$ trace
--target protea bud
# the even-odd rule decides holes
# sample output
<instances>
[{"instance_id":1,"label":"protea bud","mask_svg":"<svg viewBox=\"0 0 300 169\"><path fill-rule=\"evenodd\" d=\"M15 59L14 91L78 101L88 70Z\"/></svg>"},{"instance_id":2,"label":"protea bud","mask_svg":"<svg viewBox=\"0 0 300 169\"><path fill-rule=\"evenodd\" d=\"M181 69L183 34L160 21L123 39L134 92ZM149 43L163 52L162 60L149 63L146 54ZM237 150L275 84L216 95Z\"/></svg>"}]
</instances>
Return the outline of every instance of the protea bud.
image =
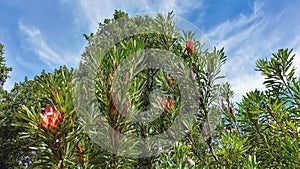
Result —
<instances>
[{"instance_id":1,"label":"protea bud","mask_svg":"<svg viewBox=\"0 0 300 169\"><path fill-rule=\"evenodd\" d=\"M167 75L165 78L165 79L168 85L171 89L174 89L175 86L173 80L172 82L172 78L171 80Z\"/></svg>"},{"instance_id":2,"label":"protea bud","mask_svg":"<svg viewBox=\"0 0 300 169\"><path fill-rule=\"evenodd\" d=\"M187 40L186 43L186 49L188 53L193 53L194 51L194 42L191 40Z\"/></svg>"},{"instance_id":3,"label":"protea bud","mask_svg":"<svg viewBox=\"0 0 300 169\"><path fill-rule=\"evenodd\" d=\"M126 83L129 79L129 75L128 70L125 74L125 77Z\"/></svg>"},{"instance_id":4,"label":"protea bud","mask_svg":"<svg viewBox=\"0 0 300 169\"><path fill-rule=\"evenodd\" d=\"M110 116L112 116L116 115L117 111L116 113L117 109L115 103L114 104L113 99L110 103L109 112L108 112Z\"/></svg>"},{"instance_id":5,"label":"protea bud","mask_svg":"<svg viewBox=\"0 0 300 169\"><path fill-rule=\"evenodd\" d=\"M82 95L86 95L87 93L87 89L83 83L81 93Z\"/></svg>"},{"instance_id":6,"label":"protea bud","mask_svg":"<svg viewBox=\"0 0 300 169\"><path fill-rule=\"evenodd\" d=\"M77 153L78 161L82 162L82 155L80 153L84 152L83 151L79 143L78 143L76 147Z\"/></svg>"},{"instance_id":7,"label":"protea bud","mask_svg":"<svg viewBox=\"0 0 300 169\"><path fill-rule=\"evenodd\" d=\"M235 115L233 107L230 106L229 109L231 114L235 117Z\"/></svg>"},{"instance_id":8,"label":"protea bud","mask_svg":"<svg viewBox=\"0 0 300 169\"><path fill-rule=\"evenodd\" d=\"M119 100L117 94L116 95L113 91L112 93L112 97L110 103L109 112L108 112L110 116L115 116L117 112L117 107L116 107L118 104Z\"/></svg>"},{"instance_id":9,"label":"protea bud","mask_svg":"<svg viewBox=\"0 0 300 169\"><path fill-rule=\"evenodd\" d=\"M173 98L169 99L166 100L166 105L167 109L171 110L172 108L173 110L174 105Z\"/></svg>"},{"instance_id":10,"label":"protea bud","mask_svg":"<svg viewBox=\"0 0 300 169\"><path fill-rule=\"evenodd\" d=\"M161 101L162 105L161 106L165 111L170 112L174 107L174 103L173 98L169 98L171 99L165 99L167 100L162 99Z\"/></svg>"},{"instance_id":11,"label":"protea bud","mask_svg":"<svg viewBox=\"0 0 300 169\"><path fill-rule=\"evenodd\" d=\"M78 142L76 149L77 147L77 152L82 153L83 151L79 143Z\"/></svg>"}]
</instances>

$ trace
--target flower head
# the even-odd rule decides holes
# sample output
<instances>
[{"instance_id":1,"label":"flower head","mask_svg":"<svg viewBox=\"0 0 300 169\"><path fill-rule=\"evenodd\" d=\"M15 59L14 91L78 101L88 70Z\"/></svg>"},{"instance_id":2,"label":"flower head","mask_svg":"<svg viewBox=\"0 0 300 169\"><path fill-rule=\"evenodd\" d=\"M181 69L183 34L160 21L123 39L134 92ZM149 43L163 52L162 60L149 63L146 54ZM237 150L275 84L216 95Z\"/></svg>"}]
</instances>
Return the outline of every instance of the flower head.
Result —
<instances>
[{"instance_id":1,"label":"flower head","mask_svg":"<svg viewBox=\"0 0 300 169\"><path fill-rule=\"evenodd\" d=\"M77 155L79 163L80 162L82 162L83 157L80 153L84 152L83 151L79 143L78 143L76 147L77 151Z\"/></svg>"},{"instance_id":2,"label":"flower head","mask_svg":"<svg viewBox=\"0 0 300 169\"><path fill-rule=\"evenodd\" d=\"M235 117L235 115L233 107L230 106L229 109L231 114Z\"/></svg>"},{"instance_id":3,"label":"flower head","mask_svg":"<svg viewBox=\"0 0 300 169\"><path fill-rule=\"evenodd\" d=\"M42 120L42 125L48 130L52 131L52 132L56 130L57 127L62 119L61 113L56 110L56 109L52 107L52 104L49 105L51 106L46 106L44 113L40 115Z\"/></svg>"},{"instance_id":4,"label":"flower head","mask_svg":"<svg viewBox=\"0 0 300 169\"><path fill-rule=\"evenodd\" d=\"M82 153L83 150L82 149L79 143L78 142L76 149L77 147L77 151L80 153Z\"/></svg>"},{"instance_id":5,"label":"flower head","mask_svg":"<svg viewBox=\"0 0 300 169\"><path fill-rule=\"evenodd\" d=\"M174 107L174 103L173 98L169 98L171 99L165 99L167 100L162 99L161 101L162 105L161 106L165 111L170 112Z\"/></svg>"},{"instance_id":6,"label":"flower head","mask_svg":"<svg viewBox=\"0 0 300 169\"><path fill-rule=\"evenodd\" d=\"M187 40L186 43L186 49L188 53L193 53L194 51L194 42L191 40Z\"/></svg>"}]
</instances>

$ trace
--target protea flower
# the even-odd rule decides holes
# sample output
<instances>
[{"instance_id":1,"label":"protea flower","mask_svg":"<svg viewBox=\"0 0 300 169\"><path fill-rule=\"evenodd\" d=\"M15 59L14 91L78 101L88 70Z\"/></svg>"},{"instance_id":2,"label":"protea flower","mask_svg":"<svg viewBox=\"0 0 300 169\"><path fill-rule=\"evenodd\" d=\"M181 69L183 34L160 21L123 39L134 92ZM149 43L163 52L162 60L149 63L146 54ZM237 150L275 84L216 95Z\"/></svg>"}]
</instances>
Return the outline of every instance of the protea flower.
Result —
<instances>
[{"instance_id":1,"label":"protea flower","mask_svg":"<svg viewBox=\"0 0 300 169\"><path fill-rule=\"evenodd\" d=\"M42 125L48 130L53 131L51 132L55 131L62 119L62 117L61 113L56 110L56 109L52 107L52 105L51 103L49 108L47 105L44 112L45 113L40 115L42 120Z\"/></svg>"},{"instance_id":2,"label":"protea flower","mask_svg":"<svg viewBox=\"0 0 300 169\"><path fill-rule=\"evenodd\" d=\"M79 143L78 142L76 149L77 147L77 151L80 153L82 153L83 150L82 149Z\"/></svg>"},{"instance_id":3,"label":"protea flower","mask_svg":"<svg viewBox=\"0 0 300 169\"><path fill-rule=\"evenodd\" d=\"M188 53L193 53L194 51L194 42L191 40L187 40L186 43L186 49Z\"/></svg>"},{"instance_id":4,"label":"protea flower","mask_svg":"<svg viewBox=\"0 0 300 169\"><path fill-rule=\"evenodd\" d=\"M119 102L119 100L118 95L113 92L112 93L112 97L110 101L110 105L109 110L108 112L110 116L115 116L117 112L117 106Z\"/></svg>"},{"instance_id":5,"label":"protea flower","mask_svg":"<svg viewBox=\"0 0 300 169\"><path fill-rule=\"evenodd\" d=\"M161 101L162 105L161 106L165 111L170 112L174 107L174 103L173 98L169 98L171 99L165 99L167 100L162 99Z\"/></svg>"},{"instance_id":6,"label":"protea flower","mask_svg":"<svg viewBox=\"0 0 300 169\"><path fill-rule=\"evenodd\" d=\"M77 151L77 153L78 161L82 162L82 155L80 153L84 152L83 151L79 143L78 143L76 147Z\"/></svg>"},{"instance_id":7,"label":"protea flower","mask_svg":"<svg viewBox=\"0 0 300 169\"><path fill-rule=\"evenodd\" d=\"M87 89L84 84L82 86L81 95L86 95L88 93Z\"/></svg>"},{"instance_id":8,"label":"protea flower","mask_svg":"<svg viewBox=\"0 0 300 169\"><path fill-rule=\"evenodd\" d=\"M235 115L233 107L230 106L229 109L231 114L235 117Z\"/></svg>"},{"instance_id":9,"label":"protea flower","mask_svg":"<svg viewBox=\"0 0 300 169\"><path fill-rule=\"evenodd\" d=\"M168 85L171 89L174 89L175 86L173 81L172 80L172 79L167 76L166 75L165 79Z\"/></svg>"}]
</instances>

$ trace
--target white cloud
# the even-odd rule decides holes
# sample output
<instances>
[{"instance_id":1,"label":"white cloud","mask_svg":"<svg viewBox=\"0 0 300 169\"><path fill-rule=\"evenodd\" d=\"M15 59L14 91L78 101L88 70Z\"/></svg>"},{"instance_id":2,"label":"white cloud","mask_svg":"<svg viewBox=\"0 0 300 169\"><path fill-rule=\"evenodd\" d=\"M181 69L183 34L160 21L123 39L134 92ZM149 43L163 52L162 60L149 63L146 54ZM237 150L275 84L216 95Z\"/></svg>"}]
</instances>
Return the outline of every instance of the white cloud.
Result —
<instances>
[{"instance_id":1,"label":"white cloud","mask_svg":"<svg viewBox=\"0 0 300 169\"><path fill-rule=\"evenodd\" d=\"M62 3L73 3L78 2L76 6L76 10L73 11L76 12L75 21L78 25L84 25L84 26L88 25L90 31L94 32L98 27L98 23L103 21L106 18L111 18L113 14L115 9L124 11L130 14L142 13L153 12L169 12L173 10L178 16L183 15L189 13L191 10L199 8L202 6L202 0L189 0L185 1L175 0L163 0L165 1L157 0L137 0L139 1L133 0L125 0L127 1L119 0L113 0L115 1L105 0L100 1L98 0L83 0L75 1L65 0L61 0Z\"/></svg>"},{"instance_id":2,"label":"white cloud","mask_svg":"<svg viewBox=\"0 0 300 169\"><path fill-rule=\"evenodd\" d=\"M241 75L240 77L231 79L230 82L232 85L232 89L234 92L234 101L240 101L242 100L242 96L246 94L246 93L250 91L254 91L256 89L261 90L265 90L265 88L262 84L262 83L264 80L263 76L258 72L254 72L256 73L249 73Z\"/></svg>"},{"instance_id":3,"label":"white cloud","mask_svg":"<svg viewBox=\"0 0 300 169\"><path fill-rule=\"evenodd\" d=\"M208 32L207 34L212 43L219 48L224 46L228 59L228 60L224 67L224 72L227 77L227 81L232 85L232 88L235 93L234 101L241 101L242 95L244 95L248 92L256 89L263 90L265 89L262 84L264 80L260 72L255 72L255 63L258 59L270 57L275 52L279 49L287 47L291 48L295 48L294 52L300 54L300 36L295 33L300 31L295 31L293 26L298 25L295 22L300 15L295 12L287 11L288 7L284 7L280 8L280 11L270 9L271 6L256 2L253 5L253 12L249 15L241 15L232 20L228 20ZM296 66L300 65L300 55L296 57L294 64ZM299 67L298 69L296 75L300 75Z\"/></svg>"},{"instance_id":4,"label":"white cloud","mask_svg":"<svg viewBox=\"0 0 300 169\"><path fill-rule=\"evenodd\" d=\"M33 26L29 26L20 21L19 24L19 28L26 36L25 40L26 46L27 47L33 52L44 62L50 66L67 64L71 62L71 58L70 56L66 56L66 54L59 54L48 45L42 33L38 28ZM20 59L21 58L17 59L20 60Z\"/></svg>"},{"instance_id":5,"label":"white cloud","mask_svg":"<svg viewBox=\"0 0 300 169\"><path fill-rule=\"evenodd\" d=\"M293 47L294 51L293 49L293 54L296 54L293 64L294 67L296 67L296 70L295 75L300 78L300 35L298 35L287 45ZM298 30L299 33L300 30L300 25L297 30Z\"/></svg>"},{"instance_id":6,"label":"white cloud","mask_svg":"<svg viewBox=\"0 0 300 169\"><path fill-rule=\"evenodd\" d=\"M251 16L246 16L242 14L239 17L232 20L228 20L215 27L215 28L209 31L207 35L208 36L213 40L215 40L216 45L220 44L218 43L223 43L224 39L237 37L236 36L232 36L233 34L238 33L242 30L245 32L247 32L249 28L246 28L250 26L251 30L254 25L258 26L256 22L261 22L261 19L263 15L262 11L260 11L262 5L255 4L254 11Z\"/></svg>"}]
</instances>

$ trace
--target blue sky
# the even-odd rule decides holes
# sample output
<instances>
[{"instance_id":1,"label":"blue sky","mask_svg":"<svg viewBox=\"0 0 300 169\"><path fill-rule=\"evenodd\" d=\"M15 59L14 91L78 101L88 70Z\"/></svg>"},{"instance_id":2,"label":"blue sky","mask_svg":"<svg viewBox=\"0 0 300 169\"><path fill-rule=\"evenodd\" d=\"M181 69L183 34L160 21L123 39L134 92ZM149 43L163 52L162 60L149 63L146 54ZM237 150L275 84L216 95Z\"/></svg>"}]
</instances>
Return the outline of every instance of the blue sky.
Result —
<instances>
[{"instance_id":1,"label":"blue sky","mask_svg":"<svg viewBox=\"0 0 300 169\"><path fill-rule=\"evenodd\" d=\"M96 31L98 22L102 22L104 18L111 18L115 9L120 9L132 15L136 13L174 11L175 15L185 19L198 27L207 37L213 46L224 47L229 60L224 67L224 72L235 93L235 100L240 100L241 96L247 92L256 88L264 89L262 84L263 80L259 72L254 71L256 59L269 57L280 48L293 48L297 55L294 65L299 67L295 75L300 76L300 27L298 7L300 6L300 1L296 0L196 0L147 0L126 0L50 0L46 1L28 0L1 0L0 5L0 40L5 46L7 65L13 68L5 88L10 89L15 82L23 81L25 76L32 77L39 74L42 70L50 71L61 65L76 66L86 43L82 34Z\"/></svg>"}]
</instances>

